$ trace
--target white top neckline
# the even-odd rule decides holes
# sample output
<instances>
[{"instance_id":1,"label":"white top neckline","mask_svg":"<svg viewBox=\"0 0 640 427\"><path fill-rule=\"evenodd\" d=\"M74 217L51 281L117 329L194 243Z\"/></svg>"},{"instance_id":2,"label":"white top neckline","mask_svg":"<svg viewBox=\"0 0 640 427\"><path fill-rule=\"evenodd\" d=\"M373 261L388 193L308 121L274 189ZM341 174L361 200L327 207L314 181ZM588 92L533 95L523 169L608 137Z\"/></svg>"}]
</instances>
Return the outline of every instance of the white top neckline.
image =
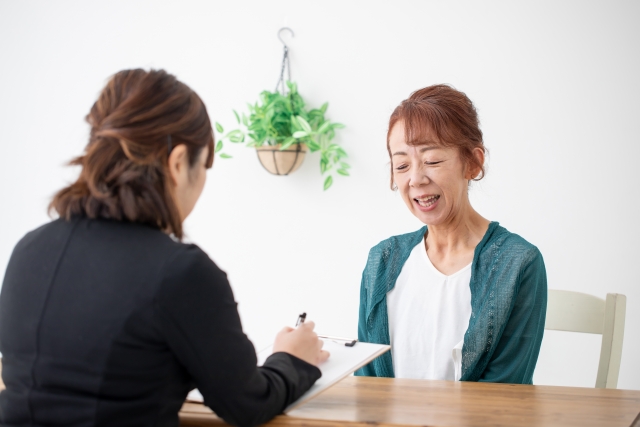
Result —
<instances>
[{"instance_id":1,"label":"white top neckline","mask_svg":"<svg viewBox=\"0 0 640 427\"><path fill-rule=\"evenodd\" d=\"M472 266L472 262L463 267L459 270L455 272L450 275L447 275L443 273L434 266L429 257L425 246L424 245L424 240L417 246L421 246L424 250L420 252L422 252L425 260L429 267L433 269L434 272L444 278L453 279L458 275L463 273Z\"/></svg>"},{"instance_id":2,"label":"white top neckline","mask_svg":"<svg viewBox=\"0 0 640 427\"><path fill-rule=\"evenodd\" d=\"M471 263L451 275L446 275L439 271L430 260L422 240L411 252L396 281L394 289L387 293L387 304L393 366L396 378L414 378L425 379L458 380L461 375L461 352L471 313L471 294L470 289Z\"/></svg>"}]
</instances>

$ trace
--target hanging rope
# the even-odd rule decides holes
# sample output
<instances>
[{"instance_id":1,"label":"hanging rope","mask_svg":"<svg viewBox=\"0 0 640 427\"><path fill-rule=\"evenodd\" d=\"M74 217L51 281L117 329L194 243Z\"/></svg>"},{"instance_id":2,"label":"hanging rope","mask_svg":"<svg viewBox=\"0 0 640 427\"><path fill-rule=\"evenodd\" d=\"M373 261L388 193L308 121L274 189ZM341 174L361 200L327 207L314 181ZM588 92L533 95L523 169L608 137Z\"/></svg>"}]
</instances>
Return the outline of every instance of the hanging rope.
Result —
<instances>
[{"instance_id":1,"label":"hanging rope","mask_svg":"<svg viewBox=\"0 0 640 427\"><path fill-rule=\"evenodd\" d=\"M287 27L282 27L278 32L278 36L279 40L283 43L283 56L280 77L276 86L276 91L281 91L282 95L286 95L287 89L286 81L291 81L290 64L289 62L288 47L282 39L280 35L282 31L286 30L290 32L292 37L294 37L294 33L291 29ZM285 67L287 71L287 80L285 81L284 77L285 71Z\"/></svg>"}]
</instances>

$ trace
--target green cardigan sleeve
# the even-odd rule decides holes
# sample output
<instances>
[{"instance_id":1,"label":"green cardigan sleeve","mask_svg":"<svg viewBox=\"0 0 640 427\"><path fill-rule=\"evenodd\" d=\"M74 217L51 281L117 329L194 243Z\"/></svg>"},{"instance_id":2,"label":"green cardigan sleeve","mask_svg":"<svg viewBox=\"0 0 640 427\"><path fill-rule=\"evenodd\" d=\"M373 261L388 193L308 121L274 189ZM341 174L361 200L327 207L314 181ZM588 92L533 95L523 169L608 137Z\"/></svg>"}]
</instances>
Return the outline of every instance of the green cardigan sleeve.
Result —
<instances>
[{"instance_id":1,"label":"green cardigan sleeve","mask_svg":"<svg viewBox=\"0 0 640 427\"><path fill-rule=\"evenodd\" d=\"M532 379L539 352L544 330L547 302L547 283L545 265L541 254L537 248L533 247L530 251L519 273L517 295L514 301L511 313L499 340L493 356L478 381L489 382L525 384L532 384Z\"/></svg>"},{"instance_id":2,"label":"green cardigan sleeve","mask_svg":"<svg viewBox=\"0 0 640 427\"><path fill-rule=\"evenodd\" d=\"M358 341L363 342L369 342L366 326L366 318L367 294L365 284L365 274L363 274L360 291L360 305L359 309L358 332ZM354 374L356 376L376 376L372 363L370 363L357 370Z\"/></svg>"}]
</instances>

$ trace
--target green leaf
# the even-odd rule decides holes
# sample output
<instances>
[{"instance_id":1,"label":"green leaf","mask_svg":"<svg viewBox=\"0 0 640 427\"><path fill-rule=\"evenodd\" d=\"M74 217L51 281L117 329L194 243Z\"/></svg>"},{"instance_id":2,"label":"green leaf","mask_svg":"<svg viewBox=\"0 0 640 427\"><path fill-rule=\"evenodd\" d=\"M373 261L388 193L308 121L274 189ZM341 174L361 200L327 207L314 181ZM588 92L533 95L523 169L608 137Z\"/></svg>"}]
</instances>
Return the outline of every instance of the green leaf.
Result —
<instances>
[{"instance_id":1,"label":"green leaf","mask_svg":"<svg viewBox=\"0 0 640 427\"><path fill-rule=\"evenodd\" d=\"M340 147L339 146L336 150L338 154L339 153L341 157L348 157L348 155L344 149Z\"/></svg>"},{"instance_id":2,"label":"green leaf","mask_svg":"<svg viewBox=\"0 0 640 427\"><path fill-rule=\"evenodd\" d=\"M247 117L243 112L242 117L242 123L243 125L248 127L249 126L249 122Z\"/></svg>"},{"instance_id":3,"label":"green leaf","mask_svg":"<svg viewBox=\"0 0 640 427\"><path fill-rule=\"evenodd\" d=\"M223 147L223 143L222 140L219 140L215 148L215 153L219 152Z\"/></svg>"},{"instance_id":4,"label":"green leaf","mask_svg":"<svg viewBox=\"0 0 640 427\"><path fill-rule=\"evenodd\" d=\"M334 123L330 126L334 129L340 129L345 128L345 125L340 123Z\"/></svg>"},{"instance_id":5,"label":"green leaf","mask_svg":"<svg viewBox=\"0 0 640 427\"><path fill-rule=\"evenodd\" d=\"M215 125L216 129L219 133L223 133L224 131L223 127L222 126L220 123L216 122Z\"/></svg>"},{"instance_id":6,"label":"green leaf","mask_svg":"<svg viewBox=\"0 0 640 427\"><path fill-rule=\"evenodd\" d=\"M321 146L316 142L310 139L306 142L311 151L317 151L321 149Z\"/></svg>"},{"instance_id":7,"label":"green leaf","mask_svg":"<svg viewBox=\"0 0 640 427\"><path fill-rule=\"evenodd\" d=\"M327 102L323 104L320 109L321 110L323 114L327 112L326 111L328 107L328 102Z\"/></svg>"},{"instance_id":8,"label":"green leaf","mask_svg":"<svg viewBox=\"0 0 640 427\"><path fill-rule=\"evenodd\" d=\"M324 189L325 191L332 185L333 181L333 179L331 175L330 175L325 179L324 184Z\"/></svg>"},{"instance_id":9,"label":"green leaf","mask_svg":"<svg viewBox=\"0 0 640 427\"><path fill-rule=\"evenodd\" d=\"M340 165L342 169L349 169L351 166L348 164L344 162L341 162Z\"/></svg>"},{"instance_id":10,"label":"green leaf","mask_svg":"<svg viewBox=\"0 0 640 427\"><path fill-rule=\"evenodd\" d=\"M302 129L303 130L309 134L312 133L312 129L310 125L307 120L302 117L302 116L298 115L296 118L298 122L298 123Z\"/></svg>"},{"instance_id":11,"label":"green leaf","mask_svg":"<svg viewBox=\"0 0 640 427\"><path fill-rule=\"evenodd\" d=\"M294 141L296 141L294 137L289 137L283 142L280 148L281 151L286 149L288 148L296 142Z\"/></svg>"},{"instance_id":12,"label":"green leaf","mask_svg":"<svg viewBox=\"0 0 640 427\"><path fill-rule=\"evenodd\" d=\"M303 138L307 136L308 136L307 132L303 131L295 131L292 136L297 139Z\"/></svg>"},{"instance_id":13,"label":"green leaf","mask_svg":"<svg viewBox=\"0 0 640 427\"><path fill-rule=\"evenodd\" d=\"M321 174L324 174L326 172L327 168L327 161L323 158L321 158L320 164Z\"/></svg>"},{"instance_id":14,"label":"green leaf","mask_svg":"<svg viewBox=\"0 0 640 427\"><path fill-rule=\"evenodd\" d=\"M219 156L219 157L224 159L228 159L232 158L232 156L225 153L221 153Z\"/></svg>"},{"instance_id":15,"label":"green leaf","mask_svg":"<svg viewBox=\"0 0 640 427\"><path fill-rule=\"evenodd\" d=\"M328 121L326 121L318 128L317 132L319 133L323 133L327 131L331 125L332 124Z\"/></svg>"},{"instance_id":16,"label":"green leaf","mask_svg":"<svg viewBox=\"0 0 640 427\"><path fill-rule=\"evenodd\" d=\"M349 172L347 170L343 169L338 169L337 172L338 173L344 176L349 176Z\"/></svg>"},{"instance_id":17,"label":"green leaf","mask_svg":"<svg viewBox=\"0 0 640 427\"><path fill-rule=\"evenodd\" d=\"M228 133L227 137L231 143L236 143L243 142L244 140L244 133L240 130L234 130Z\"/></svg>"},{"instance_id":18,"label":"green leaf","mask_svg":"<svg viewBox=\"0 0 640 427\"><path fill-rule=\"evenodd\" d=\"M242 123L241 122L240 118L236 110L232 110L236 118L238 124Z\"/></svg>"}]
</instances>

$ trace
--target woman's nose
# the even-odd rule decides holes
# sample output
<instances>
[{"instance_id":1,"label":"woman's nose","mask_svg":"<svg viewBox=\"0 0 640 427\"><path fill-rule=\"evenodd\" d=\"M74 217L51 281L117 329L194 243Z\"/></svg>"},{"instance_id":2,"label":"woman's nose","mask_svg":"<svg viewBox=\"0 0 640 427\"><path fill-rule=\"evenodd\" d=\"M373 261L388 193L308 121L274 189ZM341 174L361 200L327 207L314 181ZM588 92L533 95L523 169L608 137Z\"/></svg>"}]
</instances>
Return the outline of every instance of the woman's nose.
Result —
<instances>
[{"instance_id":1,"label":"woman's nose","mask_svg":"<svg viewBox=\"0 0 640 427\"><path fill-rule=\"evenodd\" d=\"M430 181L427 175L427 171L422 167L414 167L411 172L410 179L410 186L415 187L428 184Z\"/></svg>"}]
</instances>

